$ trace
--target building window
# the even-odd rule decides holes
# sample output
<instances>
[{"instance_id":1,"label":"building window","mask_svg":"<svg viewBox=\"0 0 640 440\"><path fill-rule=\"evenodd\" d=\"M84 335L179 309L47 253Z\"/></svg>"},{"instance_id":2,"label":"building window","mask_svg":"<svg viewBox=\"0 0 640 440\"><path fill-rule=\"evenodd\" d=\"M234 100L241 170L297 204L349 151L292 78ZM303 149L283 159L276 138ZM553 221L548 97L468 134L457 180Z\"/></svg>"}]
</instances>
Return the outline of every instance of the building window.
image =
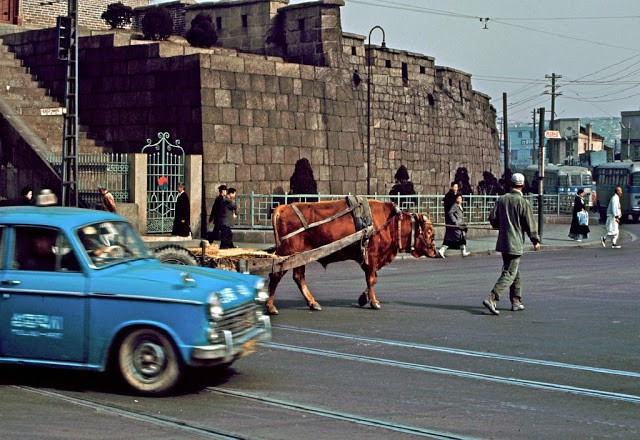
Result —
<instances>
[{"instance_id":1,"label":"building window","mask_svg":"<svg viewBox=\"0 0 640 440\"><path fill-rule=\"evenodd\" d=\"M216 17L216 26L217 30L221 30L222 28L222 17Z\"/></svg>"},{"instance_id":2,"label":"building window","mask_svg":"<svg viewBox=\"0 0 640 440\"><path fill-rule=\"evenodd\" d=\"M426 68L424 66L420 66L420 74L425 74L426 72Z\"/></svg>"},{"instance_id":3,"label":"building window","mask_svg":"<svg viewBox=\"0 0 640 440\"><path fill-rule=\"evenodd\" d=\"M523 133L521 132L516 133L518 134L518 138L521 139L522 139L523 135Z\"/></svg>"},{"instance_id":4,"label":"building window","mask_svg":"<svg viewBox=\"0 0 640 440\"><path fill-rule=\"evenodd\" d=\"M355 55L353 56L357 55L356 47L355 46L351 46L351 55Z\"/></svg>"},{"instance_id":5,"label":"building window","mask_svg":"<svg viewBox=\"0 0 640 440\"><path fill-rule=\"evenodd\" d=\"M242 27L245 28L249 27L248 26L248 14L247 16L246 14L241 16Z\"/></svg>"},{"instance_id":6,"label":"building window","mask_svg":"<svg viewBox=\"0 0 640 440\"><path fill-rule=\"evenodd\" d=\"M452 85L452 80L450 77L448 81L449 83L450 88Z\"/></svg>"},{"instance_id":7,"label":"building window","mask_svg":"<svg viewBox=\"0 0 640 440\"><path fill-rule=\"evenodd\" d=\"M385 60L385 64L386 68L391 68L391 61L389 60Z\"/></svg>"},{"instance_id":8,"label":"building window","mask_svg":"<svg viewBox=\"0 0 640 440\"><path fill-rule=\"evenodd\" d=\"M305 20L303 19L298 19L298 30L300 31L304 31L305 29Z\"/></svg>"},{"instance_id":9,"label":"building window","mask_svg":"<svg viewBox=\"0 0 640 440\"><path fill-rule=\"evenodd\" d=\"M432 94L428 94L427 99L428 97L428 102L430 106L434 106L435 104L435 100L433 95Z\"/></svg>"},{"instance_id":10,"label":"building window","mask_svg":"<svg viewBox=\"0 0 640 440\"><path fill-rule=\"evenodd\" d=\"M402 77L404 85L407 85L408 83L408 67L407 63L402 62Z\"/></svg>"}]
</instances>

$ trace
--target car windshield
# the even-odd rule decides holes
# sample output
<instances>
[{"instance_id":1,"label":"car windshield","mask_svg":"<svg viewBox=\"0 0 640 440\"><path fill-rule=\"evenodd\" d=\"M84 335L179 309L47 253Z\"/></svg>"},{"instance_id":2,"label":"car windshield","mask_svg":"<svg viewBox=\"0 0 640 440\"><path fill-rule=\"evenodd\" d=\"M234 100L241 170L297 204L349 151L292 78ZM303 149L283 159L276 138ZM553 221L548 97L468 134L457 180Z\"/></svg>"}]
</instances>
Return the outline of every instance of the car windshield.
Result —
<instances>
[{"instance_id":1,"label":"car windshield","mask_svg":"<svg viewBox=\"0 0 640 440\"><path fill-rule=\"evenodd\" d=\"M148 251L146 247L130 224L126 222L99 222L82 227L77 232L78 237L84 249L86 254L96 267L115 264L120 262L149 257Z\"/></svg>"}]
</instances>

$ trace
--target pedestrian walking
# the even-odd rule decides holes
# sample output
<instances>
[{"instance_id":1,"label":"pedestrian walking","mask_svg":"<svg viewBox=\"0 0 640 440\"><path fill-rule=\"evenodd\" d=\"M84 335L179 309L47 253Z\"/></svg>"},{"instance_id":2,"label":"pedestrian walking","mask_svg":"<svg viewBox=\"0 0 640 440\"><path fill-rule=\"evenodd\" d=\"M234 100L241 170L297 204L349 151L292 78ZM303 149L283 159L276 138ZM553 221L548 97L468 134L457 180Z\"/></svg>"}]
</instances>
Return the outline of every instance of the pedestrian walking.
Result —
<instances>
[{"instance_id":1,"label":"pedestrian walking","mask_svg":"<svg viewBox=\"0 0 640 440\"><path fill-rule=\"evenodd\" d=\"M583 188L579 188L575 197L572 216L572 220L569 233L569 237L580 243L583 239L587 239L590 231L588 224L588 214L584 200L584 195L585 191Z\"/></svg>"},{"instance_id":2,"label":"pedestrian walking","mask_svg":"<svg viewBox=\"0 0 640 440\"><path fill-rule=\"evenodd\" d=\"M105 185L99 185L98 190L101 196L101 201L100 210L108 211L113 213L117 213L116 207L115 200L113 196L107 189Z\"/></svg>"},{"instance_id":3,"label":"pedestrian walking","mask_svg":"<svg viewBox=\"0 0 640 440\"><path fill-rule=\"evenodd\" d=\"M444 199L444 206L445 224L447 224L448 218L448 214L451 208L455 203L456 197L459 190L459 186L457 182L451 182L450 186L450 190L445 194Z\"/></svg>"},{"instance_id":4,"label":"pedestrian walking","mask_svg":"<svg viewBox=\"0 0 640 440\"><path fill-rule=\"evenodd\" d=\"M491 225L499 230L496 246L496 251L501 252L503 262L501 274L487 298L483 301L483 305L494 315L499 315L497 308L497 303L504 294L509 291L512 311L520 311L524 309L522 302L522 289L519 266L521 257L524 252L525 233L528 236L536 251L540 250L540 242L531 206L521 193L525 183L525 177L519 172L512 175L512 188L510 192L500 197L492 209L489 218Z\"/></svg>"},{"instance_id":5,"label":"pedestrian walking","mask_svg":"<svg viewBox=\"0 0 640 440\"><path fill-rule=\"evenodd\" d=\"M221 204L221 217L220 230L221 238L220 249L236 248L233 242L233 233L231 228L234 226L237 215L237 207L235 203L236 193L235 188L228 188L227 195L223 200Z\"/></svg>"},{"instance_id":6,"label":"pedestrian walking","mask_svg":"<svg viewBox=\"0 0 640 440\"><path fill-rule=\"evenodd\" d=\"M445 228L445 234L442 246L438 249L438 253L441 258L445 258L445 253L447 249L459 249L463 258L471 255L466 249L466 235L467 227L464 218L464 212L462 204L463 196L457 193L455 201L448 213L448 221Z\"/></svg>"},{"instance_id":7,"label":"pedestrian walking","mask_svg":"<svg viewBox=\"0 0 640 440\"><path fill-rule=\"evenodd\" d=\"M177 187L179 194L176 200L174 213L175 213L174 221L171 235L191 238L190 221L190 203L189 198L186 192L184 183L180 182Z\"/></svg>"},{"instance_id":8,"label":"pedestrian walking","mask_svg":"<svg viewBox=\"0 0 640 440\"><path fill-rule=\"evenodd\" d=\"M34 204L33 195L33 190L32 188L27 186L23 188L21 192L22 196L22 198L20 202L21 205L26 205L24 206L32 205Z\"/></svg>"},{"instance_id":9,"label":"pedestrian walking","mask_svg":"<svg viewBox=\"0 0 640 440\"><path fill-rule=\"evenodd\" d=\"M606 225L607 235L600 238L603 247L606 247L606 241L608 237L611 237L612 243L612 249L619 249L622 247L618 244L619 234L619 223L622 215L621 208L620 197L622 194L622 187L616 187L615 192L611 198L607 210L607 218Z\"/></svg>"},{"instance_id":10,"label":"pedestrian walking","mask_svg":"<svg viewBox=\"0 0 640 440\"><path fill-rule=\"evenodd\" d=\"M223 184L218 187L219 194L214 201L210 215L208 220L210 225L212 227L211 231L208 235L208 239L209 243L213 243L214 240L220 240L220 221L221 219L220 210L222 202L227 194L227 186Z\"/></svg>"}]
</instances>

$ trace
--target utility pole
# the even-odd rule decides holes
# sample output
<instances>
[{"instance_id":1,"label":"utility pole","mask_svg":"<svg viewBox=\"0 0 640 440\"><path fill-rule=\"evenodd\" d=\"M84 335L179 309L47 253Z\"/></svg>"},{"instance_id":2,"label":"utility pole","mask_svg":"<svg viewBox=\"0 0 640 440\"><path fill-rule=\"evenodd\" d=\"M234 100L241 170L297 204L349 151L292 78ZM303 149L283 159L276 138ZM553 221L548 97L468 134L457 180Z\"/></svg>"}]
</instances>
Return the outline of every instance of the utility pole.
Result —
<instances>
[{"instance_id":1,"label":"utility pole","mask_svg":"<svg viewBox=\"0 0 640 440\"><path fill-rule=\"evenodd\" d=\"M533 125L532 136L532 141L533 143L532 148L532 152L530 156L530 163L535 164L536 159L537 155L536 144L536 110L535 108L532 112Z\"/></svg>"},{"instance_id":2,"label":"utility pole","mask_svg":"<svg viewBox=\"0 0 640 440\"><path fill-rule=\"evenodd\" d=\"M544 124L545 108L542 106L539 110L539 139L540 143L539 148L539 154L538 187L538 230L540 238L542 241L544 218L543 210L544 210L543 198L544 190L544 148L543 144L544 134Z\"/></svg>"},{"instance_id":3,"label":"utility pole","mask_svg":"<svg viewBox=\"0 0 640 440\"><path fill-rule=\"evenodd\" d=\"M509 148L508 133L508 128L507 105L507 93L503 91L503 131L502 138L503 136L504 156L504 171L505 175L510 166Z\"/></svg>"},{"instance_id":4,"label":"utility pole","mask_svg":"<svg viewBox=\"0 0 640 440\"><path fill-rule=\"evenodd\" d=\"M63 130L62 161L62 206L79 206L78 187L78 153L77 149L78 137L78 22L78 0L68 0L68 16L59 16L57 20L58 40L58 59L66 61L65 86L65 109Z\"/></svg>"},{"instance_id":5,"label":"utility pole","mask_svg":"<svg viewBox=\"0 0 640 440\"><path fill-rule=\"evenodd\" d=\"M553 73L550 75L545 75L545 79L551 79L551 85L545 86L551 88L551 92L544 92L551 95L551 108L550 121L549 130L555 130L555 97L563 94L556 91L557 86L555 80L563 77L554 73ZM554 147L559 149L559 145L560 141L556 140L552 140L551 143Z\"/></svg>"}]
</instances>

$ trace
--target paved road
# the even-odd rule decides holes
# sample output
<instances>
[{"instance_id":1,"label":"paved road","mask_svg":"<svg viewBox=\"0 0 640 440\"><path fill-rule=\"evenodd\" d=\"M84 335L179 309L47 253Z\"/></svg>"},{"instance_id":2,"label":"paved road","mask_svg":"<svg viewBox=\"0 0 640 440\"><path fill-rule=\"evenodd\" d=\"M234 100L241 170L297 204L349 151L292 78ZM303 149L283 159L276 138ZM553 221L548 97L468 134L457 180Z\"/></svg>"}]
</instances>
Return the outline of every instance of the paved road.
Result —
<instances>
[{"instance_id":1,"label":"paved road","mask_svg":"<svg viewBox=\"0 0 640 440\"><path fill-rule=\"evenodd\" d=\"M0 427L4 438L119 438L390 439L417 438L616 438L631 439L640 438L640 299L637 288L638 225L624 225L625 239L622 250L603 249L594 238L581 244L561 240L559 225L556 246L549 226L544 251L525 254L522 265L526 311L488 315L481 303L497 277L501 262L499 255L483 253L477 240L476 255L468 258L403 259L382 270L377 288L382 310L360 309L355 303L364 286L364 277L355 263L330 265L326 271L317 263L308 267L310 288L324 308L321 312L309 312L289 275L279 288L277 303L281 314L273 319L275 339L251 356L240 360L225 375L207 379L201 377L199 387L185 389L182 395L159 399L140 398L123 393L102 376L44 370L0 369Z\"/></svg>"}]
</instances>

